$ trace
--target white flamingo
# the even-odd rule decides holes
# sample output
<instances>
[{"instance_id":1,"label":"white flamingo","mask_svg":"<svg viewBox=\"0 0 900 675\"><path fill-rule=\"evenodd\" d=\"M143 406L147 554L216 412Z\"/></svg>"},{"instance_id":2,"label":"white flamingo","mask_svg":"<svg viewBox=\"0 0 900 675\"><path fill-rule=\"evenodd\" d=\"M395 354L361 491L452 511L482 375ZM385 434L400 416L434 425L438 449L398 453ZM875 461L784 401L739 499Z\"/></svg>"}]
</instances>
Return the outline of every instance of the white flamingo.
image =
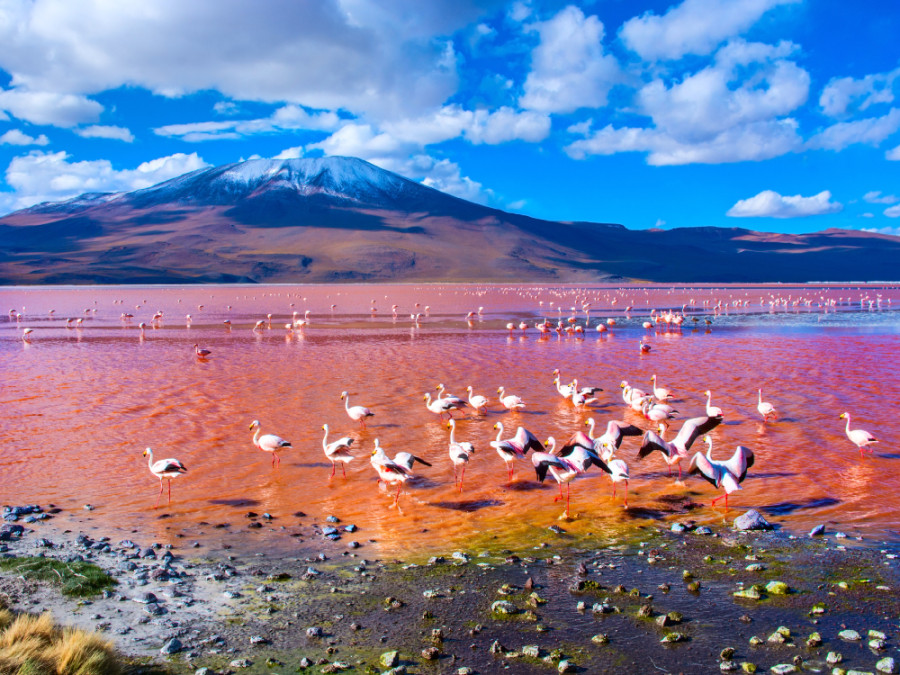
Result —
<instances>
[{"instance_id":1,"label":"white flamingo","mask_svg":"<svg viewBox=\"0 0 900 675\"><path fill-rule=\"evenodd\" d=\"M160 480L160 490L154 508L158 507L159 500L162 494L164 488L163 483L163 479L168 480L168 503L171 504L171 481L176 478L185 473L187 470L183 463L176 459L172 458L163 459L153 462L153 450L148 447L142 454L148 457L148 465L150 472Z\"/></svg>"},{"instance_id":2,"label":"white flamingo","mask_svg":"<svg viewBox=\"0 0 900 675\"><path fill-rule=\"evenodd\" d=\"M760 414L763 415L764 423L768 421L769 416L778 416L774 407L771 403L762 400L761 387L758 391L758 402L757 409Z\"/></svg>"},{"instance_id":3,"label":"white flamingo","mask_svg":"<svg viewBox=\"0 0 900 675\"><path fill-rule=\"evenodd\" d=\"M754 465L754 456L751 450L743 446L738 446L731 458L723 461L713 460L711 456L712 448L712 439L708 434L705 438L708 447L705 455L699 452L694 455L689 466L688 473L693 474L700 473L702 477L716 487L724 490L724 494L712 500L712 505L724 497L726 510L728 506L728 494L741 489L740 484L745 478L748 469Z\"/></svg>"},{"instance_id":4,"label":"white flamingo","mask_svg":"<svg viewBox=\"0 0 900 675\"><path fill-rule=\"evenodd\" d=\"M721 408L711 405L711 390L707 390L705 393L707 397L706 408L706 415L710 417L719 417L723 416L723 412Z\"/></svg>"},{"instance_id":5,"label":"white flamingo","mask_svg":"<svg viewBox=\"0 0 900 675\"><path fill-rule=\"evenodd\" d=\"M455 436L456 420L450 419L446 425L450 431L448 454L453 464L455 481L459 492L461 493L466 469L467 465L475 451L473 444L469 442L455 442Z\"/></svg>"},{"instance_id":6,"label":"white flamingo","mask_svg":"<svg viewBox=\"0 0 900 675\"><path fill-rule=\"evenodd\" d=\"M525 403L520 397L513 395L507 395L504 387L500 386L497 391L501 404L508 410L514 411L525 407Z\"/></svg>"},{"instance_id":7,"label":"white flamingo","mask_svg":"<svg viewBox=\"0 0 900 675\"><path fill-rule=\"evenodd\" d=\"M366 428L365 419L370 416L374 416L374 413L369 409L363 406L349 406L349 394L345 391L341 393L341 399L345 401L345 409L349 417L354 421L359 421L362 428Z\"/></svg>"},{"instance_id":8,"label":"white flamingo","mask_svg":"<svg viewBox=\"0 0 900 675\"><path fill-rule=\"evenodd\" d=\"M394 506L398 506L400 492L404 483L412 476L412 464L417 461L427 466L432 466L427 461L405 452L398 453L394 459L390 459L379 444L379 439L374 440L375 447L371 454L370 463L379 475L379 481L390 485L397 484L397 490L394 500Z\"/></svg>"},{"instance_id":9,"label":"white flamingo","mask_svg":"<svg viewBox=\"0 0 900 675\"><path fill-rule=\"evenodd\" d=\"M845 412L840 415L839 419L846 419L846 423L845 432L849 440L857 446L862 457L865 446L879 442L870 432L860 429L850 429L850 422L851 418L849 412ZM869 451L874 453L874 450L870 449Z\"/></svg>"},{"instance_id":10,"label":"white flamingo","mask_svg":"<svg viewBox=\"0 0 900 675\"><path fill-rule=\"evenodd\" d=\"M470 384L467 389L469 396L468 402L472 408L480 412L486 412L486 408L489 400L483 395L475 395L473 388Z\"/></svg>"},{"instance_id":11,"label":"white flamingo","mask_svg":"<svg viewBox=\"0 0 900 675\"><path fill-rule=\"evenodd\" d=\"M650 380L653 384L653 394L656 399L661 402L665 402L672 396L672 392L668 389L657 386L657 375L654 373Z\"/></svg>"},{"instance_id":12,"label":"white flamingo","mask_svg":"<svg viewBox=\"0 0 900 675\"><path fill-rule=\"evenodd\" d=\"M329 428L328 424L324 424L322 428L325 433L322 443L324 452L326 456L332 464L331 478L335 475L336 467L336 462L341 462L343 475L346 477L345 465L355 458L349 451L351 446L354 441L353 437L343 437L335 441L328 443Z\"/></svg>"},{"instance_id":13,"label":"white flamingo","mask_svg":"<svg viewBox=\"0 0 900 675\"><path fill-rule=\"evenodd\" d=\"M277 453L282 450L288 448L292 448L291 443L273 434L267 434L261 435L261 428L258 420L254 420L250 425L249 429L255 432L253 438L253 444L259 449L263 451L273 453L272 465L276 466L280 464L280 459Z\"/></svg>"},{"instance_id":14,"label":"white flamingo","mask_svg":"<svg viewBox=\"0 0 900 675\"><path fill-rule=\"evenodd\" d=\"M544 452L545 448L534 434L523 427L519 426L514 437L507 439L500 439L504 432L504 425L498 421L493 428L498 430L496 439L490 442L491 447L495 448L498 454L506 464L508 472L508 481L512 482L514 473L513 462L516 458L525 459L528 450Z\"/></svg>"}]
</instances>

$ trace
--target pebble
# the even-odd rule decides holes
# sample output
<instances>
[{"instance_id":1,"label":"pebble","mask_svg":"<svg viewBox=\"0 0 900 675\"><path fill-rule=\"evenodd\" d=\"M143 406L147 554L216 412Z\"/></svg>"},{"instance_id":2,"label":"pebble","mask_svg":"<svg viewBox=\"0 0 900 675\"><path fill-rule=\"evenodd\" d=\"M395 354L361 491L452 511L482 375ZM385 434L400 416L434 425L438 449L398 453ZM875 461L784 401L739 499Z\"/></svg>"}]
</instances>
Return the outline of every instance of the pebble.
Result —
<instances>
[{"instance_id":1,"label":"pebble","mask_svg":"<svg viewBox=\"0 0 900 675\"><path fill-rule=\"evenodd\" d=\"M491 608L492 613L503 615L509 615L516 614L518 610L515 605L507 601L499 600L492 603Z\"/></svg>"},{"instance_id":2,"label":"pebble","mask_svg":"<svg viewBox=\"0 0 900 675\"><path fill-rule=\"evenodd\" d=\"M898 668L895 659L892 657L885 657L877 662L875 667L878 672L893 675L898 674Z\"/></svg>"},{"instance_id":3,"label":"pebble","mask_svg":"<svg viewBox=\"0 0 900 675\"><path fill-rule=\"evenodd\" d=\"M254 635L249 638L250 644L255 646L257 645L268 644L269 640L262 636Z\"/></svg>"},{"instance_id":4,"label":"pebble","mask_svg":"<svg viewBox=\"0 0 900 675\"><path fill-rule=\"evenodd\" d=\"M540 657L540 650L539 646L535 645L530 645L522 647L521 651L522 655L528 657L536 659Z\"/></svg>"},{"instance_id":5,"label":"pebble","mask_svg":"<svg viewBox=\"0 0 900 675\"><path fill-rule=\"evenodd\" d=\"M687 637L683 634L676 632L667 634L659 641L662 643L674 643L686 641Z\"/></svg>"},{"instance_id":6,"label":"pebble","mask_svg":"<svg viewBox=\"0 0 900 675\"><path fill-rule=\"evenodd\" d=\"M679 523L673 523L671 527L671 531L675 533L683 533L686 529L686 528L683 524Z\"/></svg>"},{"instance_id":7,"label":"pebble","mask_svg":"<svg viewBox=\"0 0 900 675\"><path fill-rule=\"evenodd\" d=\"M843 661L843 656L841 653L830 651L826 656L826 663L830 665L835 665Z\"/></svg>"},{"instance_id":8,"label":"pebble","mask_svg":"<svg viewBox=\"0 0 900 675\"><path fill-rule=\"evenodd\" d=\"M609 637L605 634L600 634L594 635L591 639L592 642L596 644L609 644Z\"/></svg>"},{"instance_id":9,"label":"pebble","mask_svg":"<svg viewBox=\"0 0 900 675\"><path fill-rule=\"evenodd\" d=\"M762 596L759 590L755 586L749 588L740 590L733 593L734 597L742 599L760 600Z\"/></svg>"},{"instance_id":10,"label":"pebble","mask_svg":"<svg viewBox=\"0 0 900 675\"><path fill-rule=\"evenodd\" d=\"M786 595L790 593L789 585L781 581L772 580L768 582L765 587L766 592L772 595Z\"/></svg>"},{"instance_id":11,"label":"pebble","mask_svg":"<svg viewBox=\"0 0 900 675\"><path fill-rule=\"evenodd\" d=\"M422 657L427 660L434 660L438 659L440 655L440 650L436 647L432 646L424 649L421 652Z\"/></svg>"},{"instance_id":12,"label":"pebble","mask_svg":"<svg viewBox=\"0 0 900 675\"><path fill-rule=\"evenodd\" d=\"M825 532L825 524L820 524L811 529L808 536L811 537L822 536Z\"/></svg>"},{"instance_id":13,"label":"pebble","mask_svg":"<svg viewBox=\"0 0 900 675\"><path fill-rule=\"evenodd\" d=\"M857 641L861 640L861 636L856 630L847 629L839 632L838 636L842 639L848 641Z\"/></svg>"},{"instance_id":14,"label":"pebble","mask_svg":"<svg viewBox=\"0 0 900 675\"><path fill-rule=\"evenodd\" d=\"M310 627L306 629L306 634L308 638L321 638L323 635L323 630L319 627Z\"/></svg>"},{"instance_id":15,"label":"pebble","mask_svg":"<svg viewBox=\"0 0 900 675\"><path fill-rule=\"evenodd\" d=\"M796 665L790 664L776 664L770 668L770 671L776 675L785 675L791 673L800 672Z\"/></svg>"},{"instance_id":16,"label":"pebble","mask_svg":"<svg viewBox=\"0 0 900 675\"><path fill-rule=\"evenodd\" d=\"M382 653L379 659L381 666L388 668L393 668L399 665L399 653L395 650Z\"/></svg>"},{"instance_id":17,"label":"pebble","mask_svg":"<svg viewBox=\"0 0 900 675\"><path fill-rule=\"evenodd\" d=\"M567 659L564 659L559 662L557 669L559 673L567 673L576 672L577 667Z\"/></svg>"}]
</instances>

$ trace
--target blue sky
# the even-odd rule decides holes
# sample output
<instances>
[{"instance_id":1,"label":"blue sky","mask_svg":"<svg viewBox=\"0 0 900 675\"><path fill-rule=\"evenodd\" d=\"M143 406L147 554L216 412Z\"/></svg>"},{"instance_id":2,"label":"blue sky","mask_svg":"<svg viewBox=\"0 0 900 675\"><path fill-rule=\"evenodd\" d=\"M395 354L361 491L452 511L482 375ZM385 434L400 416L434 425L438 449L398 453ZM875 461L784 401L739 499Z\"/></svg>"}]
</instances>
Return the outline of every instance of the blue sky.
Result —
<instances>
[{"instance_id":1,"label":"blue sky","mask_svg":"<svg viewBox=\"0 0 900 675\"><path fill-rule=\"evenodd\" d=\"M0 213L85 192L132 190L196 169L256 157L357 156L418 181L471 200L541 218L623 223L630 228L716 226L803 233L837 226L900 234L900 3L833 0L683 0L679 2L608 0L582 2L459 0L266 0L155 0L151 2L67 0L0 0Z\"/></svg>"}]
</instances>

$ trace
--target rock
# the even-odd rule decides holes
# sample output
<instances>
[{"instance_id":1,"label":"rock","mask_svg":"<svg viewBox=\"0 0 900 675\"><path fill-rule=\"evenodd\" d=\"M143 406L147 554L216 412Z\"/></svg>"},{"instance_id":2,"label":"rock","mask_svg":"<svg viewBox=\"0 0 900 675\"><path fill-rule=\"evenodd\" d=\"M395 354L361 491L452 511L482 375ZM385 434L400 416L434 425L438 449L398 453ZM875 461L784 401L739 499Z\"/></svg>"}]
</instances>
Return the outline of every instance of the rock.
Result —
<instances>
[{"instance_id":1,"label":"rock","mask_svg":"<svg viewBox=\"0 0 900 675\"><path fill-rule=\"evenodd\" d=\"M820 615L826 613L826 605L823 603L815 603L808 614L813 615Z\"/></svg>"},{"instance_id":2,"label":"rock","mask_svg":"<svg viewBox=\"0 0 900 675\"><path fill-rule=\"evenodd\" d=\"M770 672L774 673L776 675L786 675L790 673L800 672L796 665L790 664L776 664L770 668Z\"/></svg>"},{"instance_id":3,"label":"rock","mask_svg":"<svg viewBox=\"0 0 900 675\"><path fill-rule=\"evenodd\" d=\"M731 660L721 661L719 665L720 672L733 672L739 669L739 667L737 663Z\"/></svg>"},{"instance_id":4,"label":"rock","mask_svg":"<svg viewBox=\"0 0 900 675\"><path fill-rule=\"evenodd\" d=\"M759 563L751 563L745 567L745 570L749 572L758 572L766 570L765 566Z\"/></svg>"},{"instance_id":5,"label":"rock","mask_svg":"<svg viewBox=\"0 0 900 675\"><path fill-rule=\"evenodd\" d=\"M516 614L518 610L515 605L507 601L499 600L492 603L491 608L492 613L506 616Z\"/></svg>"},{"instance_id":6,"label":"rock","mask_svg":"<svg viewBox=\"0 0 900 675\"><path fill-rule=\"evenodd\" d=\"M567 659L564 659L559 661L557 669L559 673L567 673L576 672L577 667Z\"/></svg>"},{"instance_id":7,"label":"rock","mask_svg":"<svg viewBox=\"0 0 900 675\"><path fill-rule=\"evenodd\" d=\"M309 638L319 638L323 637L323 630L319 627L310 627L306 629L306 636Z\"/></svg>"},{"instance_id":8,"label":"rock","mask_svg":"<svg viewBox=\"0 0 900 675\"><path fill-rule=\"evenodd\" d=\"M456 551L450 556L454 559L463 563L467 563L470 559L468 555L461 551Z\"/></svg>"},{"instance_id":9,"label":"rock","mask_svg":"<svg viewBox=\"0 0 900 675\"><path fill-rule=\"evenodd\" d=\"M266 666L271 668L276 667L284 666L284 663L274 658L271 657L266 659Z\"/></svg>"},{"instance_id":10,"label":"rock","mask_svg":"<svg viewBox=\"0 0 900 675\"><path fill-rule=\"evenodd\" d=\"M885 640L876 638L869 641L868 645L870 649L876 651L880 651L884 650L887 646Z\"/></svg>"},{"instance_id":11,"label":"rock","mask_svg":"<svg viewBox=\"0 0 900 675\"><path fill-rule=\"evenodd\" d=\"M591 639L592 642L596 644L609 644L609 637L605 634L600 634L594 635Z\"/></svg>"},{"instance_id":12,"label":"rock","mask_svg":"<svg viewBox=\"0 0 900 675\"><path fill-rule=\"evenodd\" d=\"M457 675L475 675L475 671L471 668L467 667L461 667L457 669Z\"/></svg>"},{"instance_id":13,"label":"rock","mask_svg":"<svg viewBox=\"0 0 900 675\"><path fill-rule=\"evenodd\" d=\"M817 647L822 644L822 640L821 636L818 632L814 632L807 638L806 643L807 647Z\"/></svg>"},{"instance_id":14,"label":"rock","mask_svg":"<svg viewBox=\"0 0 900 675\"><path fill-rule=\"evenodd\" d=\"M790 593L790 588L785 582L773 580L768 582L765 587L766 592L772 595L786 595Z\"/></svg>"},{"instance_id":15,"label":"rock","mask_svg":"<svg viewBox=\"0 0 900 675\"><path fill-rule=\"evenodd\" d=\"M886 640L888 638L884 632L871 629L867 631L868 637L882 640Z\"/></svg>"},{"instance_id":16,"label":"rock","mask_svg":"<svg viewBox=\"0 0 900 675\"><path fill-rule=\"evenodd\" d=\"M847 629L839 632L838 636L842 639L848 641L857 641L861 640L861 635L856 631L851 629Z\"/></svg>"},{"instance_id":17,"label":"rock","mask_svg":"<svg viewBox=\"0 0 900 675\"><path fill-rule=\"evenodd\" d=\"M399 653L395 650L382 653L379 659L381 666L388 668L393 668L399 665Z\"/></svg>"},{"instance_id":18,"label":"rock","mask_svg":"<svg viewBox=\"0 0 900 675\"><path fill-rule=\"evenodd\" d=\"M299 667L302 669L308 668L312 666L313 662L308 658L304 657L300 659L299 663Z\"/></svg>"},{"instance_id":19,"label":"rock","mask_svg":"<svg viewBox=\"0 0 900 675\"><path fill-rule=\"evenodd\" d=\"M686 528L683 524L679 523L673 523L670 529L672 532L677 533L683 533L686 529Z\"/></svg>"},{"instance_id":20,"label":"rock","mask_svg":"<svg viewBox=\"0 0 900 675\"><path fill-rule=\"evenodd\" d=\"M268 644L269 640L268 640L262 636L256 635L251 636L249 640L251 645L255 646L258 645Z\"/></svg>"},{"instance_id":21,"label":"rock","mask_svg":"<svg viewBox=\"0 0 900 675\"><path fill-rule=\"evenodd\" d=\"M330 515L326 517L326 521L330 523L339 523L340 519L333 515Z\"/></svg>"},{"instance_id":22,"label":"rock","mask_svg":"<svg viewBox=\"0 0 900 675\"><path fill-rule=\"evenodd\" d=\"M757 636L751 636L751 637L748 642L752 646L758 646L764 643L762 639Z\"/></svg>"},{"instance_id":23,"label":"rock","mask_svg":"<svg viewBox=\"0 0 900 675\"><path fill-rule=\"evenodd\" d=\"M729 660L733 658L736 649L729 647L725 647L720 653L719 658L722 660Z\"/></svg>"},{"instance_id":24,"label":"rock","mask_svg":"<svg viewBox=\"0 0 900 675\"><path fill-rule=\"evenodd\" d=\"M194 675L213 675L213 671L211 671L211 669L207 667L202 667L196 670L195 669Z\"/></svg>"},{"instance_id":25,"label":"rock","mask_svg":"<svg viewBox=\"0 0 900 675\"><path fill-rule=\"evenodd\" d=\"M741 668L745 673L752 674L756 672L757 668L756 664L749 662L741 662Z\"/></svg>"},{"instance_id":26,"label":"rock","mask_svg":"<svg viewBox=\"0 0 900 675\"><path fill-rule=\"evenodd\" d=\"M694 534L699 535L712 535L712 529L706 526L701 526L694 530Z\"/></svg>"},{"instance_id":27,"label":"rock","mask_svg":"<svg viewBox=\"0 0 900 675\"><path fill-rule=\"evenodd\" d=\"M438 659L440 655L440 650L436 647L432 646L424 649L421 652L422 657L427 660L434 660Z\"/></svg>"},{"instance_id":28,"label":"rock","mask_svg":"<svg viewBox=\"0 0 900 675\"><path fill-rule=\"evenodd\" d=\"M740 590L733 593L733 597L741 599L758 600L762 598L761 594L756 587L751 587L749 588Z\"/></svg>"},{"instance_id":29,"label":"rock","mask_svg":"<svg viewBox=\"0 0 900 675\"><path fill-rule=\"evenodd\" d=\"M819 524L810 530L808 537L814 537L823 535L825 532L825 524Z\"/></svg>"},{"instance_id":30,"label":"rock","mask_svg":"<svg viewBox=\"0 0 900 675\"><path fill-rule=\"evenodd\" d=\"M248 659L242 658L240 659L236 659L230 662L229 666L233 668L248 668L252 666L253 662Z\"/></svg>"},{"instance_id":31,"label":"rock","mask_svg":"<svg viewBox=\"0 0 900 675\"><path fill-rule=\"evenodd\" d=\"M147 592L137 596L133 598L134 601L139 603L146 604L157 603L158 599L153 593Z\"/></svg>"},{"instance_id":32,"label":"rock","mask_svg":"<svg viewBox=\"0 0 900 675\"><path fill-rule=\"evenodd\" d=\"M183 649L183 645L178 638L172 638L166 642L164 646L160 649L160 653L164 655L169 655L174 654L179 652Z\"/></svg>"},{"instance_id":33,"label":"rock","mask_svg":"<svg viewBox=\"0 0 900 675\"><path fill-rule=\"evenodd\" d=\"M688 591L696 593L700 591L701 585L699 581L694 580L688 583L686 587Z\"/></svg>"},{"instance_id":34,"label":"rock","mask_svg":"<svg viewBox=\"0 0 900 675\"><path fill-rule=\"evenodd\" d=\"M843 661L843 657L841 653L830 651L826 656L826 663L830 665L835 665L840 663Z\"/></svg>"},{"instance_id":35,"label":"rock","mask_svg":"<svg viewBox=\"0 0 900 675\"><path fill-rule=\"evenodd\" d=\"M335 673L344 671L348 670L352 668L351 664L338 661L328 664L322 665L321 673ZM396 672L394 670L390 671L391 673Z\"/></svg>"},{"instance_id":36,"label":"rock","mask_svg":"<svg viewBox=\"0 0 900 675\"><path fill-rule=\"evenodd\" d=\"M892 657L885 657L878 661L875 667L877 672L893 675L898 673L898 668L895 659Z\"/></svg>"},{"instance_id":37,"label":"rock","mask_svg":"<svg viewBox=\"0 0 900 675\"><path fill-rule=\"evenodd\" d=\"M787 642L788 638L781 633L776 631L767 638L767 642L775 644L783 644Z\"/></svg>"},{"instance_id":38,"label":"rock","mask_svg":"<svg viewBox=\"0 0 900 675\"><path fill-rule=\"evenodd\" d=\"M521 651L522 655L528 657L536 659L540 657L540 650L539 646L535 645L523 646Z\"/></svg>"},{"instance_id":39,"label":"rock","mask_svg":"<svg viewBox=\"0 0 900 675\"><path fill-rule=\"evenodd\" d=\"M735 519L733 524L735 528L740 531L759 530L769 530L773 528L757 510L751 509Z\"/></svg>"},{"instance_id":40,"label":"rock","mask_svg":"<svg viewBox=\"0 0 900 675\"><path fill-rule=\"evenodd\" d=\"M662 643L674 643L686 641L687 637L683 634L676 632L665 634L665 636L659 641Z\"/></svg>"}]
</instances>

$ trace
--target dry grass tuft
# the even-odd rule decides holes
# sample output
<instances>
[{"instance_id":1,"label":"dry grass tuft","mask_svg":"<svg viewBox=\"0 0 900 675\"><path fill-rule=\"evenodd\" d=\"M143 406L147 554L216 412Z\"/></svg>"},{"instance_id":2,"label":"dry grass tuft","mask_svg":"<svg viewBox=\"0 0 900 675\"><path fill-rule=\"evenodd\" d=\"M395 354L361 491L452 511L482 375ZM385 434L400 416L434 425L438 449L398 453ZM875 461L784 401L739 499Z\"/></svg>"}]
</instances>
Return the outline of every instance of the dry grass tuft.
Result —
<instances>
[{"instance_id":1,"label":"dry grass tuft","mask_svg":"<svg viewBox=\"0 0 900 675\"><path fill-rule=\"evenodd\" d=\"M112 644L97 634L70 628L62 628L54 624L49 613L38 616L23 614L14 616L0 599L0 675L117 675L121 669Z\"/></svg>"}]
</instances>

